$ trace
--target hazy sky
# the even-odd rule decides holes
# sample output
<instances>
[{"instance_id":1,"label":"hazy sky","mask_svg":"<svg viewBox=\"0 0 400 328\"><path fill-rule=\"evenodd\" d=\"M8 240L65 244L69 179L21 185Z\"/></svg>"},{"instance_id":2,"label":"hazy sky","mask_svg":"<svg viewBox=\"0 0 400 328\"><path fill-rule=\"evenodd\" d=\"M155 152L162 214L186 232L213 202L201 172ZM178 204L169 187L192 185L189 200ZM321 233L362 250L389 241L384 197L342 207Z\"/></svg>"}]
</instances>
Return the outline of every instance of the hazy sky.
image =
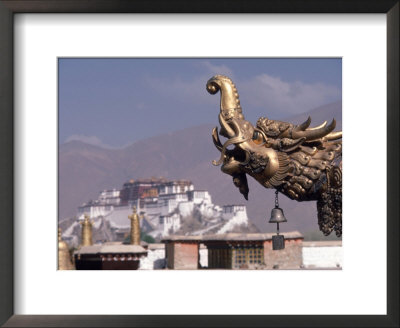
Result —
<instances>
[{"instance_id":1,"label":"hazy sky","mask_svg":"<svg viewBox=\"0 0 400 328\"><path fill-rule=\"evenodd\" d=\"M63 143L70 140L80 140L94 144L118 147L129 144L140 139L196 125L207 123L218 125L219 95L210 95L205 88L207 80L215 74L228 75L235 83L239 93L244 116L254 124L259 116L266 116L273 119L280 119L307 111L342 99L342 74L341 59L209 59L205 58L193 59L139 59L135 58L123 59L83 59L65 58L59 60L59 142Z\"/></svg>"}]
</instances>

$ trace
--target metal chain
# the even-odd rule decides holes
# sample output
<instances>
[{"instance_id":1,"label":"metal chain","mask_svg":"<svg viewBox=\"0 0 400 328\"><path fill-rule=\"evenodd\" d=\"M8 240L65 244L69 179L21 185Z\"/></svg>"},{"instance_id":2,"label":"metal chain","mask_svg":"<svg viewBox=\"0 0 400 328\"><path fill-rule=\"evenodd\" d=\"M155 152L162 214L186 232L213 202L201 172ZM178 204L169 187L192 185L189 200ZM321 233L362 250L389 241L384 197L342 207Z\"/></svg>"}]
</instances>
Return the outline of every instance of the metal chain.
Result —
<instances>
[{"instance_id":1,"label":"metal chain","mask_svg":"<svg viewBox=\"0 0 400 328\"><path fill-rule=\"evenodd\" d=\"M278 190L276 190L275 193L275 208L278 208L279 207L278 196Z\"/></svg>"}]
</instances>

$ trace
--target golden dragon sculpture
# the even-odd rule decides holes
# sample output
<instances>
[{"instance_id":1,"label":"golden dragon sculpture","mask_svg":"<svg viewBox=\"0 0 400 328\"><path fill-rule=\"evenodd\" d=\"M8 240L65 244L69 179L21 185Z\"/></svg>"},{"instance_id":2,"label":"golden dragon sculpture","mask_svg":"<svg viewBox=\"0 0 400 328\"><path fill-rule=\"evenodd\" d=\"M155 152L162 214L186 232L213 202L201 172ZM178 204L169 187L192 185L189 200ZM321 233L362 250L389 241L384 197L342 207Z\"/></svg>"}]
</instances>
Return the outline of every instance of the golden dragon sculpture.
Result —
<instances>
[{"instance_id":1,"label":"golden dragon sculpture","mask_svg":"<svg viewBox=\"0 0 400 328\"><path fill-rule=\"evenodd\" d=\"M237 89L230 78L221 75L217 75L208 80L206 87L209 93L215 94L219 91L221 95L220 104L219 122L221 127L219 134L229 139L223 145L219 139L217 127L213 129L212 134L214 145L222 153L218 161L213 161L214 166L222 164L221 171L232 176L234 184L247 200L249 191L246 174L254 178L262 185L267 188L274 188L291 199L299 201L317 201L318 221L320 230L327 236L334 230L337 236L342 235L342 132L333 132L337 122L333 119L330 124L325 123L310 129L311 117L300 125L259 117L255 127L244 118Z\"/></svg>"}]
</instances>

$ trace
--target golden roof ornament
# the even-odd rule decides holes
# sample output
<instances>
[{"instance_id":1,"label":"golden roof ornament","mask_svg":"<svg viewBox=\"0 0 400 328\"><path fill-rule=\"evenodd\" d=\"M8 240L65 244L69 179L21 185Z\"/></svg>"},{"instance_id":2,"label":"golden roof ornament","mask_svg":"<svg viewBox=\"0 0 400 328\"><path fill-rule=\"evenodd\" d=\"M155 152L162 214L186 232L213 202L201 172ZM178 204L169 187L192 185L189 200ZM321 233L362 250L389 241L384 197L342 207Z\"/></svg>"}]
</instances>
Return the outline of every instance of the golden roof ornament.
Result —
<instances>
[{"instance_id":1,"label":"golden roof ornament","mask_svg":"<svg viewBox=\"0 0 400 328\"><path fill-rule=\"evenodd\" d=\"M303 123L299 125L260 117L255 127L243 117L238 91L230 78L222 75L216 75L208 80L206 88L209 93L216 94L219 90L221 95L219 121L221 128L219 134L229 139L222 145L218 135L218 128L213 128L212 135L214 144L221 153L219 160L213 162L214 166L222 164L221 170L225 173L231 175L235 185L247 200L249 190L247 182L247 175L251 176L266 188L273 188L284 194L290 198L299 201L317 201L318 219L320 229L326 236L335 230L337 237L342 235L342 131L333 132L337 122L333 119L330 124L325 123L313 128L309 128L311 121L310 117Z\"/></svg>"},{"instance_id":2,"label":"golden roof ornament","mask_svg":"<svg viewBox=\"0 0 400 328\"><path fill-rule=\"evenodd\" d=\"M92 232L93 221L90 219L89 215L85 214L84 215L84 220L79 223L82 225L82 239L81 246L88 246L93 245Z\"/></svg>"},{"instance_id":3,"label":"golden roof ornament","mask_svg":"<svg viewBox=\"0 0 400 328\"><path fill-rule=\"evenodd\" d=\"M144 217L137 214L137 209L134 205L132 209L133 211L132 215L128 216L128 217L131 221L130 240L130 244L136 245L140 245L140 233L141 235L140 228L140 219Z\"/></svg>"},{"instance_id":4,"label":"golden roof ornament","mask_svg":"<svg viewBox=\"0 0 400 328\"><path fill-rule=\"evenodd\" d=\"M72 270L74 269L73 265L71 261L68 244L63 240L62 241L61 230L62 229L58 228L58 270Z\"/></svg>"}]
</instances>

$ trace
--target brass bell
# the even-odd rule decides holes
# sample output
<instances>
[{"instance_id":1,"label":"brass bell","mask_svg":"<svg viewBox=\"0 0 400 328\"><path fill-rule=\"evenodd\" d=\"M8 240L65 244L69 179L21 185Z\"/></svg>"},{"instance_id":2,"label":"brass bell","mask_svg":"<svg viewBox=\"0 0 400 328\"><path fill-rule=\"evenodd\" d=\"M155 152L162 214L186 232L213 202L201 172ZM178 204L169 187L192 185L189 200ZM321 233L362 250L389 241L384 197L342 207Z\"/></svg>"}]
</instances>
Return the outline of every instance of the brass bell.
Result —
<instances>
[{"instance_id":1,"label":"brass bell","mask_svg":"<svg viewBox=\"0 0 400 328\"><path fill-rule=\"evenodd\" d=\"M285 217L282 209L278 207L276 207L272 209L271 213L271 217L269 221L269 223L278 223L287 222L287 220Z\"/></svg>"}]
</instances>

